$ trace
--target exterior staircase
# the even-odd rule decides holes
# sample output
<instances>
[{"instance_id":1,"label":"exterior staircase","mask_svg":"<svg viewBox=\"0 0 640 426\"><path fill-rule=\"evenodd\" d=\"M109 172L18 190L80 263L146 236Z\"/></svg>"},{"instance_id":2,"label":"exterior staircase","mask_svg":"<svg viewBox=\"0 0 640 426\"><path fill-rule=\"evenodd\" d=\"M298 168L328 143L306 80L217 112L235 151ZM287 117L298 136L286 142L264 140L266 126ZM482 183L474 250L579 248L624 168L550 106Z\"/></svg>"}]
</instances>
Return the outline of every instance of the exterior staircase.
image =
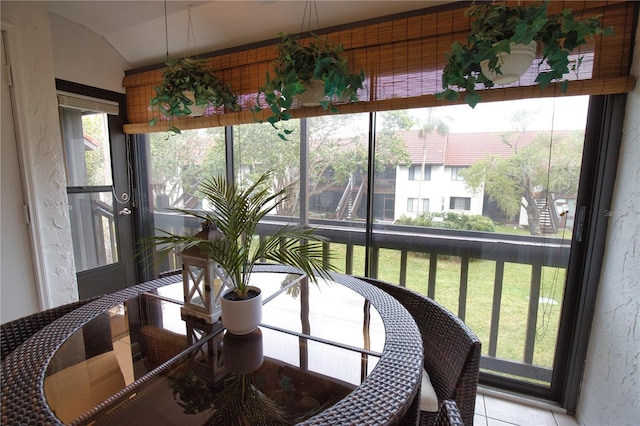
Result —
<instances>
[{"instance_id":1,"label":"exterior staircase","mask_svg":"<svg viewBox=\"0 0 640 426\"><path fill-rule=\"evenodd\" d=\"M362 178L359 185L356 183L352 173L349 179L342 196L336 208L336 220L351 220L354 214L358 209L363 198L367 190L367 182L366 178Z\"/></svg>"},{"instance_id":2,"label":"exterior staircase","mask_svg":"<svg viewBox=\"0 0 640 426\"><path fill-rule=\"evenodd\" d=\"M559 218L555 206L554 200L552 196L540 196L535 201L540 217L540 232L548 234L553 234L557 233L559 224Z\"/></svg>"}]
</instances>

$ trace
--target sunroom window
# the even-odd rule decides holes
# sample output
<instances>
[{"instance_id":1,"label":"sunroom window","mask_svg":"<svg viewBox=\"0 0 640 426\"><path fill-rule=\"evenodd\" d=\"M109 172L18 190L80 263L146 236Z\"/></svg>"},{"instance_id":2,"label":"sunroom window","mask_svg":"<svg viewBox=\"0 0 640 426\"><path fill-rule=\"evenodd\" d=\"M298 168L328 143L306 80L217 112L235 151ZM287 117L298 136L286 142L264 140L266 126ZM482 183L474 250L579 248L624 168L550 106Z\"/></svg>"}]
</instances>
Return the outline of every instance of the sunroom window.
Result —
<instances>
[{"instance_id":1,"label":"sunroom window","mask_svg":"<svg viewBox=\"0 0 640 426\"><path fill-rule=\"evenodd\" d=\"M269 124L246 124L234 126L225 134L224 128L184 131L181 136L151 135L150 150L155 228L195 233L200 224L186 222L167 207L206 208L196 190L199 180L211 174L225 174L243 185L265 170L275 170L274 189L293 184L299 197L270 216L259 232L266 233L283 221L307 223L329 238L335 265L340 272L374 276L413 289L438 300L467 322L483 341L482 373L528 384L543 393L552 391L557 345L569 257L571 250L589 97L581 96L486 103L471 109L467 105L363 114L330 115L284 122L294 132L284 141ZM426 118L446 121L446 133L417 138L418 126ZM166 269L179 266L174 262L162 266ZM375 119L375 131L371 133L370 120Z\"/></svg>"}]
</instances>

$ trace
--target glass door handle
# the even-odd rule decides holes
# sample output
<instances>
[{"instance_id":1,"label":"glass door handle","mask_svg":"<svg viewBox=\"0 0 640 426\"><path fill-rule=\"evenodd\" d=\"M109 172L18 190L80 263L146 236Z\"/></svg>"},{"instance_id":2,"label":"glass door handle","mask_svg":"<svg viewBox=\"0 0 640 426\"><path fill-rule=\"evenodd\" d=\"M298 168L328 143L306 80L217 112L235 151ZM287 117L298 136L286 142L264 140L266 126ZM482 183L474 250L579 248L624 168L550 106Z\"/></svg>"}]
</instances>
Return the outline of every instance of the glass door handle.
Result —
<instances>
[{"instance_id":1,"label":"glass door handle","mask_svg":"<svg viewBox=\"0 0 640 426\"><path fill-rule=\"evenodd\" d=\"M133 212L129 209L125 207L126 208L124 208L118 212L118 214L124 216L131 215L132 213Z\"/></svg>"}]
</instances>

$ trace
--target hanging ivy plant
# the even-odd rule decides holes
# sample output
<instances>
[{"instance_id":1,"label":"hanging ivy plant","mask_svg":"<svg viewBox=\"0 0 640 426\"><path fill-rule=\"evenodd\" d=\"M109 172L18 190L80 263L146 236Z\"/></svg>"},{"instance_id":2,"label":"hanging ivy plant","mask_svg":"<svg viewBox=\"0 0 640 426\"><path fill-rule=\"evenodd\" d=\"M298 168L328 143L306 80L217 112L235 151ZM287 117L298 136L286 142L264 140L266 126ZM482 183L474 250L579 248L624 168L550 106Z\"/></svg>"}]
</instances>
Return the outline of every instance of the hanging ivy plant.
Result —
<instances>
[{"instance_id":1,"label":"hanging ivy plant","mask_svg":"<svg viewBox=\"0 0 640 426\"><path fill-rule=\"evenodd\" d=\"M505 4L490 2L478 5L474 3L465 12L465 16L472 19L471 30L465 44L454 42L447 54L448 62L443 71L442 84L444 91L436 94L437 99L457 100L460 95L460 90L465 90L465 101L473 108L482 98L476 90L476 84L482 83L488 89L495 84L481 72L481 63L488 60L488 68L496 74L501 74L500 66L497 55L502 52L510 54L511 43L527 45L534 41L541 47L542 58L538 67L540 71L535 80L543 89L554 81L562 81L561 87L562 93L566 92L568 81L564 76L571 71L578 72L583 57L573 60L568 57L574 49L587 42L589 36L614 34L611 27L603 27L601 21L596 17L578 21L570 9L564 9L560 14L548 15L547 10L548 1L528 5L511 7Z\"/></svg>"},{"instance_id":2,"label":"hanging ivy plant","mask_svg":"<svg viewBox=\"0 0 640 426\"><path fill-rule=\"evenodd\" d=\"M279 136L283 139L293 131L278 127L276 123L291 119L290 110L294 104L296 97L306 92L313 81L320 81L324 87L321 97L317 103L324 108L336 112L335 103L352 102L358 102L357 90L362 89L364 80L364 72L354 73L350 72L347 59L343 55L344 48L342 44L336 43L325 37L320 37L314 34L312 39L306 44L300 43L297 36L280 33L281 40L276 47L278 51L278 58L272 62L272 71L267 71L265 85L260 88L255 107L251 109L256 114L262 110L261 99L267 104L271 114L266 120L275 128L279 130Z\"/></svg>"},{"instance_id":3,"label":"hanging ivy plant","mask_svg":"<svg viewBox=\"0 0 640 426\"><path fill-rule=\"evenodd\" d=\"M232 111L240 111L236 96L231 91L228 85L224 84L207 69L207 59L184 58L176 60L167 61L167 67L163 72L161 85L154 87L155 95L150 101L151 110L157 110L171 122L175 119L191 115L193 106L216 107L224 106ZM179 129L170 123L169 130L176 133L180 133ZM152 126L158 122L155 117L148 123Z\"/></svg>"}]
</instances>

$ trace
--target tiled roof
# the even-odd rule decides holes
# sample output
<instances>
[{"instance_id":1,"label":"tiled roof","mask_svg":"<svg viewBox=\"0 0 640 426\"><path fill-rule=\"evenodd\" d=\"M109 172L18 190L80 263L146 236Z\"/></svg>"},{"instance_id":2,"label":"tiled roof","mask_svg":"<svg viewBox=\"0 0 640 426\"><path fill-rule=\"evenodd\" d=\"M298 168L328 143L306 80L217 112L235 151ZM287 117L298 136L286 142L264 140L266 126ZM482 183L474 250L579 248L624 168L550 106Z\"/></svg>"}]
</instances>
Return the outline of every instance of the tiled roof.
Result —
<instances>
[{"instance_id":1,"label":"tiled roof","mask_svg":"<svg viewBox=\"0 0 640 426\"><path fill-rule=\"evenodd\" d=\"M426 164L443 164L447 166L469 166L489 155L495 155L506 158L513 154L513 148L503 141L506 133L502 132L485 132L481 133L451 133L445 136L432 134L427 137L426 146L427 150L426 157ZM418 137L418 130L400 132L400 136L405 140L412 164L422 164L424 139ZM526 146L534 140L540 134L549 134L549 132L539 131L526 131L518 141L519 146ZM555 131L555 135L571 133L568 131ZM508 140L514 142L518 139L512 136Z\"/></svg>"},{"instance_id":2,"label":"tiled roof","mask_svg":"<svg viewBox=\"0 0 640 426\"><path fill-rule=\"evenodd\" d=\"M405 141L411 160L412 164L421 164L423 161L423 156L426 155L426 164L443 164L445 161L445 157L447 141L447 136L443 136L436 133L429 134L426 139L419 137L418 130L411 130L409 131L402 131L398 132L399 136Z\"/></svg>"},{"instance_id":3,"label":"tiled roof","mask_svg":"<svg viewBox=\"0 0 640 426\"><path fill-rule=\"evenodd\" d=\"M95 150L99 148L101 144L99 140L96 139L90 135L86 133L83 134L83 135L85 147L85 150L91 150L89 151Z\"/></svg>"},{"instance_id":4,"label":"tiled roof","mask_svg":"<svg viewBox=\"0 0 640 426\"><path fill-rule=\"evenodd\" d=\"M448 166L469 166L489 155L494 155L506 158L513 155L513 148L505 143L502 139L500 133L476 133L454 134L449 135L448 147L445 158L445 164ZM530 142L533 138L526 138L526 143Z\"/></svg>"}]
</instances>

